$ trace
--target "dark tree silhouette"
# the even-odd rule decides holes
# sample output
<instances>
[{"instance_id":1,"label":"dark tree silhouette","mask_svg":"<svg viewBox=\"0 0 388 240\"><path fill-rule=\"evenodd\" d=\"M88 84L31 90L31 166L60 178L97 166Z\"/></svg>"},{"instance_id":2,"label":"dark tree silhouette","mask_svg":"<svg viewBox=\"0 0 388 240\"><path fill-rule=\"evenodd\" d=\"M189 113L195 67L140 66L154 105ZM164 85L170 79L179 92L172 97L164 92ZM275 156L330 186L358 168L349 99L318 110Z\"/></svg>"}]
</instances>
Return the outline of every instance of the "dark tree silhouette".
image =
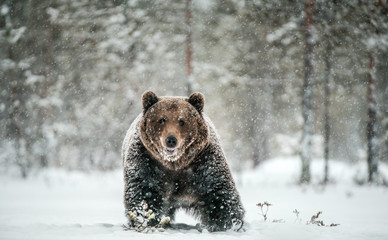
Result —
<instances>
[{"instance_id":1,"label":"dark tree silhouette","mask_svg":"<svg viewBox=\"0 0 388 240\"><path fill-rule=\"evenodd\" d=\"M377 62L376 49L377 47L375 43L371 44L367 44L368 69L367 80L367 114L368 118L367 123L367 152L368 174L368 182L372 182L377 180L378 168L378 149L377 124L377 113L376 90L376 60ZM375 19L379 9L382 5L382 0L375 2L366 1L367 19L367 26L372 36L376 39L379 33L378 26L376 26L376 19Z\"/></svg>"},{"instance_id":2,"label":"dark tree silhouette","mask_svg":"<svg viewBox=\"0 0 388 240\"><path fill-rule=\"evenodd\" d=\"M325 72L324 79L325 83L324 100L324 158L325 162L324 175L324 183L327 183L329 179L329 154L330 132L330 111L329 113L330 106L331 84L331 72L332 66L331 66L332 44L330 40L330 39L327 39L326 51L324 59L325 63Z\"/></svg>"}]
</instances>

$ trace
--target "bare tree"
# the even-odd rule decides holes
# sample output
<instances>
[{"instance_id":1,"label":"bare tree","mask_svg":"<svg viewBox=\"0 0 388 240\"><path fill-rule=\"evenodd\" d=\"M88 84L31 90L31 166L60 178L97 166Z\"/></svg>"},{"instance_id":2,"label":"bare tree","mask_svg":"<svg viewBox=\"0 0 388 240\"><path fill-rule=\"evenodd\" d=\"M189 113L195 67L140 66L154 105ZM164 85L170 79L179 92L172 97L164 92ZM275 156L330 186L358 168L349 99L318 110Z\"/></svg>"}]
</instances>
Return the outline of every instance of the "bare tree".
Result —
<instances>
[{"instance_id":1,"label":"bare tree","mask_svg":"<svg viewBox=\"0 0 388 240\"><path fill-rule=\"evenodd\" d=\"M386 105L381 107L383 107L383 111L382 127L383 131L382 138L382 160L388 161L388 106ZM385 81L384 93L383 97L384 96L382 101L386 103L388 103L388 81Z\"/></svg>"},{"instance_id":2,"label":"bare tree","mask_svg":"<svg viewBox=\"0 0 388 240\"><path fill-rule=\"evenodd\" d=\"M368 174L368 181L372 182L377 180L378 168L378 150L377 123L377 113L376 90L376 66L377 62L376 49L377 47L375 42L378 37L379 32L378 30L378 26L376 26L376 19L374 19L378 13L378 8L382 6L382 1L380 0L374 3L366 2L367 18L367 26L372 37L372 43L367 45L368 66L367 83L367 113L368 117L367 124L367 152Z\"/></svg>"},{"instance_id":3,"label":"bare tree","mask_svg":"<svg viewBox=\"0 0 388 240\"><path fill-rule=\"evenodd\" d=\"M186 14L186 24L187 28L186 43L186 69L185 69L187 85L187 95L191 94L193 90L193 77L192 72L193 74L192 57L193 53L192 40L192 29L193 31L192 22L192 8L191 10L192 1L190 0L186 0L186 8L185 6Z\"/></svg>"},{"instance_id":4,"label":"bare tree","mask_svg":"<svg viewBox=\"0 0 388 240\"><path fill-rule=\"evenodd\" d=\"M304 15L305 13L304 32L305 49L304 56L304 79L303 88L302 107L302 111L304 122L302 131L301 150L302 170L300 180L301 183L309 183L311 178L310 173L310 166L312 151L313 117L314 118L312 102L313 86L314 82L313 73L313 38L312 34L313 20L314 0L306 0L305 4Z\"/></svg>"},{"instance_id":5,"label":"bare tree","mask_svg":"<svg viewBox=\"0 0 388 240\"><path fill-rule=\"evenodd\" d=\"M331 76L332 78L331 72L332 68L331 64L332 46L331 40L327 38L327 40L326 51L324 59L325 63L325 70L324 79L325 83L324 100L324 158L325 162L324 175L324 183L327 183L329 179L329 154L330 132L330 106L331 84Z\"/></svg>"},{"instance_id":6,"label":"bare tree","mask_svg":"<svg viewBox=\"0 0 388 240\"><path fill-rule=\"evenodd\" d=\"M373 50L369 50L368 55L368 65L369 69L368 74L367 97L368 106L367 112L368 116L367 129L367 151L368 173L368 181L371 182L374 180L378 171L377 137L376 128L377 115L376 108L376 100L375 87L376 81L375 76L376 62L376 58Z\"/></svg>"}]
</instances>

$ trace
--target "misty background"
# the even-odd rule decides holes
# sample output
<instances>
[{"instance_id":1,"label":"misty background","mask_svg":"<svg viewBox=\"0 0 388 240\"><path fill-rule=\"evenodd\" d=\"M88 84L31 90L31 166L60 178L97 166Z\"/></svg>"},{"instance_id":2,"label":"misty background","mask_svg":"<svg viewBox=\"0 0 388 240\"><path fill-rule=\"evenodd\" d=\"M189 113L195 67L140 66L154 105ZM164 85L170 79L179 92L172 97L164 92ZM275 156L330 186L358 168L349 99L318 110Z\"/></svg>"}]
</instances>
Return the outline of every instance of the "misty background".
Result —
<instances>
[{"instance_id":1,"label":"misty background","mask_svg":"<svg viewBox=\"0 0 388 240\"><path fill-rule=\"evenodd\" d=\"M312 23L309 29L310 36L306 42L306 1L295 0L283 1L194 0L190 1L112 0L81 0L77 1L59 0L4 0L0 5L0 170L19 169L22 176L27 176L31 171L47 167L84 170L107 170L121 168L121 143L132 120L141 112L141 94L148 89L160 96L176 95L187 96L194 91L202 92L206 97L205 111L215 124L231 168L235 171L242 171L275 157L296 156L300 155L304 119L302 110L306 64L306 44L312 45L312 87L311 108L313 112L311 144L313 158L324 158L325 120L325 100L329 101L329 159L351 162L368 162L367 126L370 119L367 110L371 108L376 111L374 145L377 161L388 162L388 7L386 1L357 1L315 0L312 15ZM368 87L373 90L375 105L369 103ZM330 95L324 94L328 85Z\"/></svg>"}]
</instances>

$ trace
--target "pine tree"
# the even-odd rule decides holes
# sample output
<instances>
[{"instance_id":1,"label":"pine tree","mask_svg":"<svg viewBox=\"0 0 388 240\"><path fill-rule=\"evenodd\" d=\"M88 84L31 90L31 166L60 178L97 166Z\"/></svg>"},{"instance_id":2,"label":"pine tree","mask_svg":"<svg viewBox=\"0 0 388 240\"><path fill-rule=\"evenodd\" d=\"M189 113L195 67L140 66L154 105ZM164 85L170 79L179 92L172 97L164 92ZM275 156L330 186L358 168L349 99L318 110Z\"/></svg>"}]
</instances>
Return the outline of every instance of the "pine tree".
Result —
<instances>
[{"instance_id":1,"label":"pine tree","mask_svg":"<svg viewBox=\"0 0 388 240\"><path fill-rule=\"evenodd\" d=\"M378 59L377 52L378 47L377 43L380 37L380 29L382 24L378 24L382 20L381 15L382 14L381 9L384 5L382 0L376 1L365 1L366 21L367 24L365 30L370 37L367 40L367 57L368 61L367 84L367 117L367 152L368 174L368 182L374 182L378 181L378 163L379 153L378 149L379 143L377 129L377 112L378 110L376 96L377 72L376 68Z\"/></svg>"},{"instance_id":2,"label":"pine tree","mask_svg":"<svg viewBox=\"0 0 388 240\"><path fill-rule=\"evenodd\" d=\"M18 50L23 48L26 38L27 27L23 21L29 19L24 13L25 9L23 1L6 1L1 7L0 22L3 23L1 27L4 34L0 36L1 46L0 54L1 58L0 81L2 87L5 91L1 91L1 101L6 111L2 111L5 121L1 121L2 138L7 140L2 142L6 157L12 163L19 167L22 177L26 177L32 164L30 156L31 148L31 143L29 140L29 134L26 127L28 126L28 108L27 103L30 97L33 82L25 80L29 73L30 64L25 53Z\"/></svg>"}]
</instances>

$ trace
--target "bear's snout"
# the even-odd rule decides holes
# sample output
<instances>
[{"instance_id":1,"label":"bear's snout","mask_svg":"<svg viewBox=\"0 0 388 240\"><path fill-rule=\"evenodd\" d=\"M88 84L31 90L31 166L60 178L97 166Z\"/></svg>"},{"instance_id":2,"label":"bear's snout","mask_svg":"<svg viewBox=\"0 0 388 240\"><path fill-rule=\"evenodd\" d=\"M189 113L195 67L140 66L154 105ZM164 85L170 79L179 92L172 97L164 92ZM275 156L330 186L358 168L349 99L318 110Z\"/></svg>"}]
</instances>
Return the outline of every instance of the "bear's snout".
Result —
<instances>
[{"instance_id":1,"label":"bear's snout","mask_svg":"<svg viewBox=\"0 0 388 240\"><path fill-rule=\"evenodd\" d=\"M177 144L178 141L176 137L172 135L168 136L165 140L166 146L169 148L174 148Z\"/></svg>"}]
</instances>

